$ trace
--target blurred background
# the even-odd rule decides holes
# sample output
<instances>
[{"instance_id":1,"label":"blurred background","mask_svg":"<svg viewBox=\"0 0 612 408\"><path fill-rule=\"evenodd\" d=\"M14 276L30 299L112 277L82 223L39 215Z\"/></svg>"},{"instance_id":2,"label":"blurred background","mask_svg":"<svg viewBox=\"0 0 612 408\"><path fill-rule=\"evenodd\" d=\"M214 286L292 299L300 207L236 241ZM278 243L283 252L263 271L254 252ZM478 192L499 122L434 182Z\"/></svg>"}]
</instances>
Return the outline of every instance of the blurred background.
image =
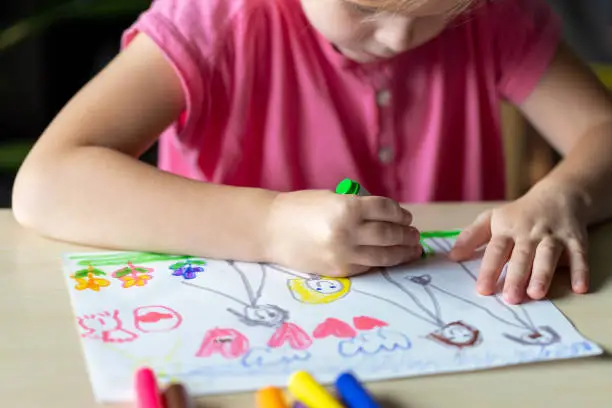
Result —
<instances>
[{"instance_id":1,"label":"blurred background","mask_svg":"<svg viewBox=\"0 0 612 408\"><path fill-rule=\"evenodd\" d=\"M118 52L119 39L122 32L151 2L146 0L20 0L0 2L0 208L11 207L10 198L13 180L17 170L28 151L49 122L69 99ZM548 0L564 20L566 39L593 68L607 85L612 87L612 0ZM511 107L505 106L503 112L507 157L508 185L507 199L514 198L521 194L548 171L559 158L539 136ZM156 156L154 148L142 158L155 164Z\"/></svg>"}]
</instances>

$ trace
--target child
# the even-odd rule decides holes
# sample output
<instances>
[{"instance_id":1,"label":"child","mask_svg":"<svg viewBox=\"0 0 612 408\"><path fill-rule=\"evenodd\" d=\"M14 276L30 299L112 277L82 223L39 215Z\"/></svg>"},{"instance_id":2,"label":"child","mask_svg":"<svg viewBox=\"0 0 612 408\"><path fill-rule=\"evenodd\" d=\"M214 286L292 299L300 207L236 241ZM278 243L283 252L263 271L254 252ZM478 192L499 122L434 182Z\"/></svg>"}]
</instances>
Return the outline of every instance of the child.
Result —
<instances>
[{"instance_id":1,"label":"child","mask_svg":"<svg viewBox=\"0 0 612 408\"><path fill-rule=\"evenodd\" d=\"M481 294L492 294L503 266L510 260L503 293L510 304L545 296L561 254L568 256L574 292L587 292L586 227L610 216L612 203L608 182L612 175L612 104L595 77L560 44L560 24L542 0L157 0L124 35L122 53L65 106L41 137L20 170L14 189L13 210L18 221L49 237L103 247L166 252L236 260L272 262L302 271L341 277L420 258L419 233L412 225L412 215L397 203L503 199L503 154L500 133L499 98L513 102L566 159L522 198L482 215L460 235L450 257L456 260L468 259L479 246L488 242L477 286ZM341 196L331 191L344 176L360 180L373 197ZM160 170L136 160L160 137Z\"/></svg>"}]
</instances>

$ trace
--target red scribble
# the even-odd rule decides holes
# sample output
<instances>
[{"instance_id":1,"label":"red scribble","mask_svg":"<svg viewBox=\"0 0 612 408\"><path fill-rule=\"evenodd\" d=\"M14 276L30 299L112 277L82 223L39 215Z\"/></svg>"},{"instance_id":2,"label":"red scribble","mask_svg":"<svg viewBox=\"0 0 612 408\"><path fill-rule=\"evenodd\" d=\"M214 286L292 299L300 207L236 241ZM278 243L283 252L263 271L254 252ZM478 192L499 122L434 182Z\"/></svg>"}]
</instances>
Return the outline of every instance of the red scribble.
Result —
<instances>
[{"instance_id":1,"label":"red scribble","mask_svg":"<svg viewBox=\"0 0 612 408\"><path fill-rule=\"evenodd\" d=\"M426 338L451 347L455 347L460 349L468 347L477 347L482 341L481 332L476 328L461 321L456 321L445 325L445 326L429 334Z\"/></svg>"},{"instance_id":2,"label":"red scribble","mask_svg":"<svg viewBox=\"0 0 612 408\"><path fill-rule=\"evenodd\" d=\"M134 317L134 324L137 329L145 333L154 332L168 332L174 330L182 324L182 316L176 311L166 306L155 305L153 306L145 306L134 309L133 313Z\"/></svg>"},{"instance_id":3,"label":"red scribble","mask_svg":"<svg viewBox=\"0 0 612 408\"><path fill-rule=\"evenodd\" d=\"M359 330L365 331L377 328L388 326L386 322L379 320L375 318L364 316L353 317L353 322L356 329Z\"/></svg>"},{"instance_id":4,"label":"red scribble","mask_svg":"<svg viewBox=\"0 0 612 408\"><path fill-rule=\"evenodd\" d=\"M249 339L235 329L228 329L216 328L207 331L205 335L199 350L196 354L196 357L209 357L214 354L218 353L227 359L235 359L245 354L249 348Z\"/></svg>"},{"instance_id":5,"label":"red scribble","mask_svg":"<svg viewBox=\"0 0 612 408\"><path fill-rule=\"evenodd\" d=\"M353 338L357 336L357 333L350 325L343 321L335 318L328 318L322 323L317 326L313 332L313 336L318 339L325 338L329 336L334 336L338 338Z\"/></svg>"},{"instance_id":6,"label":"red scribble","mask_svg":"<svg viewBox=\"0 0 612 408\"><path fill-rule=\"evenodd\" d=\"M119 310L111 312L103 312L95 314L82 316L78 318L78 325L86 331L80 337L100 340L105 343L122 343L134 341L138 338L138 335L123 328L123 324L119 317Z\"/></svg>"},{"instance_id":7,"label":"red scribble","mask_svg":"<svg viewBox=\"0 0 612 408\"><path fill-rule=\"evenodd\" d=\"M302 329L298 326L292 323L283 323L275 332L268 341L267 345L272 348L278 348L285 344L285 342L289 342L290 348L298 350L304 350L310 347L312 343L310 336Z\"/></svg>"},{"instance_id":8,"label":"red scribble","mask_svg":"<svg viewBox=\"0 0 612 408\"><path fill-rule=\"evenodd\" d=\"M149 323L155 323L160 321L164 319L170 319L174 316L171 314L167 314L155 312L150 312L146 314L139 317L139 321Z\"/></svg>"}]
</instances>

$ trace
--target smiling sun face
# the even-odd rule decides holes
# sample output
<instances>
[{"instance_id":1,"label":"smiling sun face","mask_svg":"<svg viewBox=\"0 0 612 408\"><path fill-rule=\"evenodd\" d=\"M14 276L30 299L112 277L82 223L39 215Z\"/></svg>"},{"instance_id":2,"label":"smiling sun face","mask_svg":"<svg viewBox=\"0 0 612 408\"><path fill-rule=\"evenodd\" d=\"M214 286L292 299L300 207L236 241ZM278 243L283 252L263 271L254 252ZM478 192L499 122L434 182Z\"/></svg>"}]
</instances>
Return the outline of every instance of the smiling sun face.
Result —
<instances>
[{"instance_id":1,"label":"smiling sun face","mask_svg":"<svg viewBox=\"0 0 612 408\"><path fill-rule=\"evenodd\" d=\"M333 302L342 298L350 292L350 280L345 278L336 278L317 277L306 279L292 279L288 281L288 287L293 297L298 301L302 303L313 304L325 304Z\"/></svg>"}]
</instances>

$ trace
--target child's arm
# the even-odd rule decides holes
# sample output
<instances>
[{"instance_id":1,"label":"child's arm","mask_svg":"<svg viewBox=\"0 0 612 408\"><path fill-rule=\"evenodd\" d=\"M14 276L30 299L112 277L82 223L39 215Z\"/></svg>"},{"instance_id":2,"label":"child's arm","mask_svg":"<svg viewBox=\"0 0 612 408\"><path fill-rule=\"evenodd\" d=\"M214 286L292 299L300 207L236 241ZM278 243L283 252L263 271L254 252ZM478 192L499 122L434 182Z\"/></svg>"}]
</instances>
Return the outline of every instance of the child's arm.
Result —
<instances>
[{"instance_id":1,"label":"child's arm","mask_svg":"<svg viewBox=\"0 0 612 408\"><path fill-rule=\"evenodd\" d=\"M233 188L196 182L166 173L135 159L154 143L157 137L184 109L184 98L178 78L154 43L142 34L100 74L72 99L46 130L19 171L13 194L13 211L19 222L53 238L106 247L131 248L200 254L204 248L215 255L232 257L238 255L251 259L259 259L263 256L261 221L266 219L269 206L276 194L265 190ZM232 249L240 248L239 254Z\"/></svg>"},{"instance_id":2,"label":"child's arm","mask_svg":"<svg viewBox=\"0 0 612 408\"><path fill-rule=\"evenodd\" d=\"M519 107L526 117L563 157L562 162L540 182L541 188L554 186L579 199L584 206L581 214L588 225L606 220L612 217L612 189L610 188L612 179L612 91L608 90L599 82L594 73L577 58L562 44L555 59L537 88Z\"/></svg>"},{"instance_id":3,"label":"child's arm","mask_svg":"<svg viewBox=\"0 0 612 408\"><path fill-rule=\"evenodd\" d=\"M477 248L488 242L478 279L477 288L481 294L494 294L502 268L509 262L503 290L506 300L512 303L520 303L526 294L531 298L540 299L546 296L559 261L564 255L569 263L572 288L577 293L585 293L589 286L589 268L587 256L587 226L612 217L612 98L590 70L581 63L563 44L544 76L535 89L519 107L525 116L564 157L559 165L518 200L482 215L459 236L451 255L454 260L468 259Z\"/></svg>"},{"instance_id":4,"label":"child's arm","mask_svg":"<svg viewBox=\"0 0 612 408\"><path fill-rule=\"evenodd\" d=\"M411 214L391 200L380 197L355 197L338 195L328 191L310 191L280 194L262 189L232 187L193 181L163 172L137 159L185 107L181 84L173 69L154 43L144 36L138 36L126 50L69 102L40 138L20 170L14 187L13 211L20 223L50 237L85 244L119 249L179 253L215 258L273 262L308 272L330 275L346 275L365 271L371 267L394 265L420 258L419 232L411 226Z\"/></svg>"}]
</instances>

